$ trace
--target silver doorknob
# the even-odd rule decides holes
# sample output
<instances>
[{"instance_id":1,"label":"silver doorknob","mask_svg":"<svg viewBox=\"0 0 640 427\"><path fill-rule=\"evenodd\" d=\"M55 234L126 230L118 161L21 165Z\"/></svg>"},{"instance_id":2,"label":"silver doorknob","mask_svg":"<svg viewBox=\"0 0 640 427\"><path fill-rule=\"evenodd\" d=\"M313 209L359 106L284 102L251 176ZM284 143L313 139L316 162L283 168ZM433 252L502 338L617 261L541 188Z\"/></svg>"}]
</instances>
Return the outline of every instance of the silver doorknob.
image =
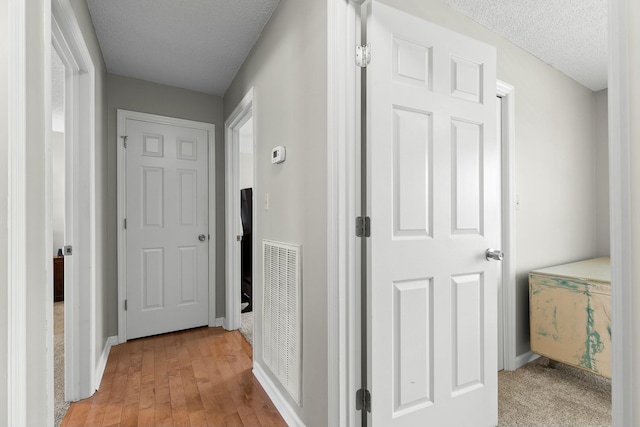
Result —
<instances>
[{"instance_id":1,"label":"silver doorknob","mask_svg":"<svg viewBox=\"0 0 640 427\"><path fill-rule=\"evenodd\" d=\"M204 234L200 234L198 237L199 241L204 242L206 240L206 236Z\"/></svg>"},{"instance_id":2,"label":"silver doorknob","mask_svg":"<svg viewBox=\"0 0 640 427\"><path fill-rule=\"evenodd\" d=\"M504 255L502 251L500 250L495 250L491 248L490 248L486 250L485 255L487 261L493 260L500 261L503 259Z\"/></svg>"}]
</instances>

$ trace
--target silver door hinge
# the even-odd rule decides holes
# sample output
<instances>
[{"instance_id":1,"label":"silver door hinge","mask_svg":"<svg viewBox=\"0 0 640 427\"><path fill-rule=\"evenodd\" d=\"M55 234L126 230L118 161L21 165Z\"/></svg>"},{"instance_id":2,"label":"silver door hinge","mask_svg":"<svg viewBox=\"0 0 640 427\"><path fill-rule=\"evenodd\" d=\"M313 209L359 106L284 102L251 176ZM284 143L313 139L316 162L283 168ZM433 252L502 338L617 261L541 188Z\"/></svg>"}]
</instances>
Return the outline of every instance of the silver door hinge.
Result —
<instances>
[{"instance_id":1,"label":"silver door hinge","mask_svg":"<svg viewBox=\"0 0 640 427\"><path fill-rule=\"evenodd\" d=\"M125 217L124 222L124 229L127 229L127 220Z\"/></svg>"},{"instance_id":2,"label":"silver door hinge","mask_svg":"<svg viewBox=\"0 0 640 427\"><path fill-rule=\"evenodd\" d=\"M357 217L356 220L356 236L359 237L370 237L371 233L370 217Z\"/></svg>"},{"instance_id":3,"label":"silver door hinge","mask_svg":"<svg viewBox=\"0 0 640 427\"><path fill-rule=\"evenodd\" d=\"M366 68L370 64L371 60L371 45L369 44L364 45L356 46L356 64L362 68Z\"/></svg>"},{"instance_id":4,"label":"silver door hinge","mask_svg":"<svg viewBox=\"0 0 640 427\"><path fill-rule=\"evenodd\" d=\"M371 411L371 394L369 390L362 388L356 392L356 410L365 410L370 413Z\"/></svg>"},{"instance_id":5,"label":"silver door hinge","mask_svg":"<svg viewBox=\"0 0 640 427\"><path fill-rule=\"evenodd\" d=\"M120 137L123 139L123 144L124 148L127 148L127 142L128 136L124 136L124 135Z\"/></svg>"},{"instance_id":6,"label":"silver door hinge","mask_svg":"<svg viewBox=\"0 0 640 427\"><path fill-rule=\"evenodd\" d=\"M72 255L72 247L71 245L67 245L63 247L64 255L64 256L68 256Z\"/></svg>"},{"instance_id":7,"label":"silver door hinge","mask_svg":"<svg viewBox=\"0 0 640 427\"><path fill-rule=\"evenodd\" d=\"M129 301L125 299L124 302L124 310L127 311L128 306L127 301Z\"/></svg>"}]
</instances>

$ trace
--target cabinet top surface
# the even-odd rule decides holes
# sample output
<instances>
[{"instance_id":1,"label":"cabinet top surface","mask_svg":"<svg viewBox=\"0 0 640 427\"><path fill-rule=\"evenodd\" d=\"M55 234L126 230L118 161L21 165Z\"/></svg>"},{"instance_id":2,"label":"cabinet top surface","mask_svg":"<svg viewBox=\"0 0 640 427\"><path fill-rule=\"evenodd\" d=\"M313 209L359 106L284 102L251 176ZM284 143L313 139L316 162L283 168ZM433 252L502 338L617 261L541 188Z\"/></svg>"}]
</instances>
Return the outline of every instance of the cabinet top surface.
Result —
<instances>
[{"instance_id":1,"label":"cabinet top surface","mask_svg":"<svg viewBox=\"0 0 640 427\"><path fill-rule=\"evenodd\" d=\"M535 270L530 273L537 274L579 279L585 281L593 281L610 283L611 279L610 264L610 257L601 257L592 259Z\"/></svg>"}]
</instances>

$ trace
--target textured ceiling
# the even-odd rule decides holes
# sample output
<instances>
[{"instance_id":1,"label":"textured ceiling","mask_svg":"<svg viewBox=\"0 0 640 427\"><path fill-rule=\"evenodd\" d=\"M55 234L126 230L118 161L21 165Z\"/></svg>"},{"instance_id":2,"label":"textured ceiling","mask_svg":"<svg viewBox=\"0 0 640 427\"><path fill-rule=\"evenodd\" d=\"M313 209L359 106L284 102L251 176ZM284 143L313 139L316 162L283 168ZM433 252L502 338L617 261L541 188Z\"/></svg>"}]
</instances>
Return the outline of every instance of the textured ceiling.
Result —
<instances>
[{"instance_id":1,"label":"textured ceiling","mask_svg":"<svg viewBox=\"0 0 640 427\"><path fill-rule=\"evenodd\" d=\"M442 0L491 30L499 34L595 92L607 87L607 0Z\"/></svg>"},{"instance_id":2,"label":"textured ceiling","mask_svg":"<svg viewBox=\"0 0 640 427\"><path fill-rule=\"evenodd\" d=\"M88 5L108 71L116 74L217 95L223 95L278 4L277 0L87 0Z\"/></svg>"},{"instance_id":3,"label":"textured ceiling","mask_svg":"<svg viewBox=\"0 0 640 427\"><path fill-rule=\"evenodd\" d=\"M87 0L108 71L117 74L217 95L223 95L278 4L278 0ZM607 87L607 0L442 0L448 4L594 91Z\"/></svg>"}]
</instances>

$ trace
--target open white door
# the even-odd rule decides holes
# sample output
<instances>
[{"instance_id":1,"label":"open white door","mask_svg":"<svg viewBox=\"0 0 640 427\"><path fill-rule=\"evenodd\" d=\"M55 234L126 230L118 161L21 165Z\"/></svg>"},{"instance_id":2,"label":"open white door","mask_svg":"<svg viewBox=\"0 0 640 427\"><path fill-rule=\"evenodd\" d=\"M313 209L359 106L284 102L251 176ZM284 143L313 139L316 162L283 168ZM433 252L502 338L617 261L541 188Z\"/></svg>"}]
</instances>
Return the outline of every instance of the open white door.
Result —
<instances>
[{"instance_id":1,"label":"open white door","mask_svg":"<svg viewBox=\"0 0 640 427\"><path fill-rule=\"evenodd\" d=\"M368 372L371 395L370 425L387 427L426 426L484 427L497 425L497 319L496 276L499 263L486 261L485 251L498 245L499 176L498 143L496 136L496 54L494 48L377 2L372 1L366 26L367 42L371 44L372 61L367 68L367 153L368 211L371 218L371 236L368 240L369 349L368 354Z\"/></svg>"}]
</instances>

